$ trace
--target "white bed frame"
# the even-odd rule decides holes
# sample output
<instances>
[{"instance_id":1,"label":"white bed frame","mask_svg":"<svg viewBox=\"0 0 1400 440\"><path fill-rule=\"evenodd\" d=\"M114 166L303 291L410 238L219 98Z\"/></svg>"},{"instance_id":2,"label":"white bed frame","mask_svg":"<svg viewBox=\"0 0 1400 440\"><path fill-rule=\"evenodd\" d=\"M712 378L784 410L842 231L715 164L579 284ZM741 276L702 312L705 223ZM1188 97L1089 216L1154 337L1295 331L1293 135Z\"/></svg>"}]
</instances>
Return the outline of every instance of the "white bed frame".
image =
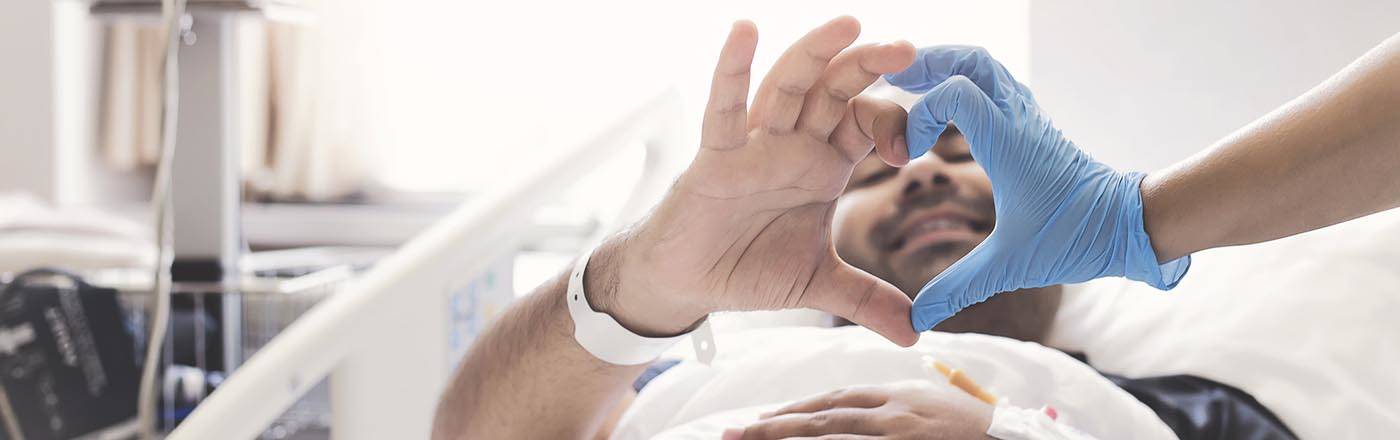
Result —
<instances>
[{"instance_id":1,"label":"white bed frame","mask_svg":"<svg viewBox=\"0 0 1400 440\"><path fill-rule=\"evenodd\" d=\"M428 439L436 401L449 376L449 337L448 289L453 283L478 274L507 254L515 252L536 208L552 199L597 165L630 145L645 144L647 161L641 177L619 218L639 215L669 184L684 143L679 93L668 89L647 100L608 127L557 156L536 158L540 165L509 186L471 200L301 317L243 364L170 435L171 439L255 438L314 385L329 375L331 387L332 436L337 439Z\"/></svg>"}]
</instances>

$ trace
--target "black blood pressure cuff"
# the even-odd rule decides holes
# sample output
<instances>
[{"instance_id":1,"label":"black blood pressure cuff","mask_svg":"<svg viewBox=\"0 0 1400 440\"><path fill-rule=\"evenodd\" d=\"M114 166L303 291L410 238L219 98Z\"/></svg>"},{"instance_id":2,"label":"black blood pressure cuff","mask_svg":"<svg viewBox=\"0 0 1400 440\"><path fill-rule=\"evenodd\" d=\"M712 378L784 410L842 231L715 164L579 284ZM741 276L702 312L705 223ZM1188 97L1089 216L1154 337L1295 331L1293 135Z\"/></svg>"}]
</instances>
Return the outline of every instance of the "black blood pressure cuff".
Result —
<instances>
[{"instance_id":1,"label":"black blood pressure cuff","mask_svg":"<svg viewBox=\"0 0 1400 440\"><path fill-rule=\"evenodd\" d=\"M115 290L90 286L75 276L51 269L25 272L0 289L0 373L0 420L3 424L0 440L18 437L30 439L68 439L89 434L132 420L136 415L139 378L132 335L125 325Z\"/></svg>"}]
</instances>

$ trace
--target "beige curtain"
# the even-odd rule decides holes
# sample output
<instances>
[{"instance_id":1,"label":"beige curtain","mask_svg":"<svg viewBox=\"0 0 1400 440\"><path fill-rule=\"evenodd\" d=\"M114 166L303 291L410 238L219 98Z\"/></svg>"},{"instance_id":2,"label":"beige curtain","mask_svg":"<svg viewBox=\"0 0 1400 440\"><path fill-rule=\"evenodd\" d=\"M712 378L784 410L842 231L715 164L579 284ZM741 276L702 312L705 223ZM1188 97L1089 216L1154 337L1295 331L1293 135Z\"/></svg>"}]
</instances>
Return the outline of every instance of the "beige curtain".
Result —
<instances>
[{"instance_id":1,"label":"beige curtain","mask_svg":"<svg viewBox=\"0 0 1400 440\"><path fill-rule=\"evenodd\" d=\"M292 22L266 22L245 20L238 32L241 108L233 109L239 116L245 186L249 197L322 201L339 199L363 189L367 171L364 159L376 140L375 123L368 110L373 109L369 69L358 68L373 58L362 49L364 36L354 34L354 25L361 16L357 1L340 0L309 8L309 19ZM103 99L100 114L100 147L108 164L120 170L150 166L158 159L160 58L162 43L159 30L150 24L115 22L107 28L103 70Z\"/></svg>"},{"instance_id":2,"label":"beige curtain","mask_svg":"<svg viewBox=\"0 0 1400 440\"><path fill-rule=\"evenodd\" d=\"M103 156L106 162L115 169L126 170L154 163L159 159L160 107L159 83L161 70L161 37L159 29L154 26L122 21L111 23L106 32L102 78L103 97L99 126Z\"/></svg>"}]
</instances>

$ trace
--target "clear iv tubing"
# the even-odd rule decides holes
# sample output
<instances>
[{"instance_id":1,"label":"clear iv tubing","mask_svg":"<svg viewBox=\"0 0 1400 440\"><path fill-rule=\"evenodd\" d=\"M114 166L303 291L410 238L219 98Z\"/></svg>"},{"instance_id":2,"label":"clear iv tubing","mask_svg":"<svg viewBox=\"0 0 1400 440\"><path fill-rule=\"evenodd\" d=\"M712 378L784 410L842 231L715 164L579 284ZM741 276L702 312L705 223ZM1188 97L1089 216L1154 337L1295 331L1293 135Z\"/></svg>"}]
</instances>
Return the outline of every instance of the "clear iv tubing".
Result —
<instances>
[{"instance_id":1,"label":"clear iv tubing","mask_svg":"<svg viewBox=\"0 0 1400 440\"><path fill-rule=\"evenodd\" d=\"M169 269L172 256L170 251L172 198L170 193L172 160L174 151L179 99L178 94L178 46L181 40L186 0L162 0L161 9L165 34L162 113L160 156L151 199L154 213L156 250L153 274L154 307L151 311L152 323L147 338L147 343L138 397L138 418L143 439L157 439L155 398L156 384L156 373L169 322L170 310L171 283Z\"/></svg>"}]
</instances>

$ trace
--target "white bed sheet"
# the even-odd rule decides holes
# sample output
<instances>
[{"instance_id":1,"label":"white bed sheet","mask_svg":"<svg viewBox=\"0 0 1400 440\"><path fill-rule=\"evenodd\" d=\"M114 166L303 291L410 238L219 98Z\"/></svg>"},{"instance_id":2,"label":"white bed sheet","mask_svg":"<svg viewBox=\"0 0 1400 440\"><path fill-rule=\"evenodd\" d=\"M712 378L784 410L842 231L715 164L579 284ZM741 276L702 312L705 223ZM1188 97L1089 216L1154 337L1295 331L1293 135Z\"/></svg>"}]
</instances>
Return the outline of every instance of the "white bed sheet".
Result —
<instances>
[{"instance_id":1,"label":"white bed sheet","mask_svg":"<svg viewBox=\"0 0 1400 440\"><path fill-rule=\"evenodd\" d=\"M1040 345L991 336L926 333L914 348L899 348L864 328L854 327L834 328L790 327L751 330L723 335L716 343L722 348L712 367L687 361L658 376L638 395L614 432L615 439L674 438L718 438L723 429L752 422L762 411L822 392L857 385L887 383L932 377L923 367L922 357L928 354L966 371L974 380L1018 407L1037 408L1047 404L1056 408L1065 423L1101 438L1174 439L1174 434L1145 406L1084 364L1060 352Z\"/></svg>"}]
</instances>

